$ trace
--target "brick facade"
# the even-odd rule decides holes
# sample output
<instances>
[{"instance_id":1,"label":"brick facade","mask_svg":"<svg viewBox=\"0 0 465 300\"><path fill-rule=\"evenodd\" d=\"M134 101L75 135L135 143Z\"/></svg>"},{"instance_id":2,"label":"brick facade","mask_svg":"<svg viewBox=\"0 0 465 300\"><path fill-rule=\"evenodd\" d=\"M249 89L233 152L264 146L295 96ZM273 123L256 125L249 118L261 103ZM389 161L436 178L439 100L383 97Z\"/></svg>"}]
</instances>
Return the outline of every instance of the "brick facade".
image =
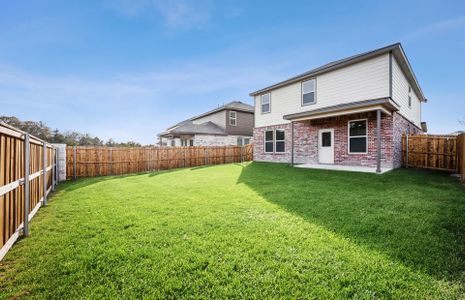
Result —
<instances>
[{"instance_id":1,"label":"brick facade","mask_svg":"<svg viewBox=\"0 0 465 300\"><path fill-rule=\"evenodd\" d=\"M194 138L194 146L220 146L237 145L237 140L239 137L244 138L249 138L253 138L248 136L230 135L222 136L216 135L212 135L196 134Z\"/></svg>"},{"instance_id":2,"label":"brick facade","mask_svg":"<svg viewBox=\"0 0 465 300\"><path fill-rule=\"evenodd\" d=\"M318 131L321 129L334 129L334 164L341 165L347 165L375 167L377 159L376 126L376 112L370 112L368 113L358 114L294 123L294 159L295 163L318 163ZM283 124L281 125L262 127L254 129L254 160L259 161L282 162L291 162L292 129L290 124ZM409 129L411 133L419 133L420 130L397 113L394 113L390 116L382 116L381 123L381 165L385 168L400 167L401 163L401 139L402 133ZM348 120L368 119L368 153L364 154L348 154ZM264 153L264 134L266 130L274 130L277 129L285 129L285 153Z\"/></svg>"}]
</instances>

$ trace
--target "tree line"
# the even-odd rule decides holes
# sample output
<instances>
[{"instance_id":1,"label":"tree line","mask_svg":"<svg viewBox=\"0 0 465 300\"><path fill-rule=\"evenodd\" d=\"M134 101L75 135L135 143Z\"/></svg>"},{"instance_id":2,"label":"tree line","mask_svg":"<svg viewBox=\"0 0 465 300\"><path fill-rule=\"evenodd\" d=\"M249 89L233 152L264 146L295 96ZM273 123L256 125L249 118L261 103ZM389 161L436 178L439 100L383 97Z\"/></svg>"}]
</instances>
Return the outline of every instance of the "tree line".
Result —
<instances>
[{"instance_id":1,"label":"tree line","mask_svg":"<svg viewBox=\"0 0 465 300\"><path fill-rule=\"evenodd\" d=\"M139 147L142 145L134 141L120 142L116 142L113 138L106 141L91 135L87 133L83 133L75 131L65 131L63 132L57 129L53 130L41 121L23 121L16 117L12 116L0 116L0 121L19 129L48 142L53 143L59 143L66 144L70 146L99 146L122 147Z\"/></svg>"}]
</instances>

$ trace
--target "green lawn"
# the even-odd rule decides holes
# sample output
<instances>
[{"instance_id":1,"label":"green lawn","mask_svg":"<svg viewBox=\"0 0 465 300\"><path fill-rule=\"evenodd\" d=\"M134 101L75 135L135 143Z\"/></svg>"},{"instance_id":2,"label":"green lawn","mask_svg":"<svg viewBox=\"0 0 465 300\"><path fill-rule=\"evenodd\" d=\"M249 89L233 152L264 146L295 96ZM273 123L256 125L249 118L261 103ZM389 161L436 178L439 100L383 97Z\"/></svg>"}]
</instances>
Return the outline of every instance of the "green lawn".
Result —
<instances>
[{"instance_id":1,"label":"green lawn","mask_svg":"<svg viewBox=\"0 0 465 300\"><path fill-rule=\"evenodd\" d=\"M0 297L69 298L192 298L276 298L284 296L295 298L462 298L465 286L465 188L447 174L401 169L381 175L292 168L281 164L252 163L226 165L120 177L96 178L63 183L47 207L41 209L31 224L31 236L18 242L0 265Z\"/></svg>"}]
</instances>

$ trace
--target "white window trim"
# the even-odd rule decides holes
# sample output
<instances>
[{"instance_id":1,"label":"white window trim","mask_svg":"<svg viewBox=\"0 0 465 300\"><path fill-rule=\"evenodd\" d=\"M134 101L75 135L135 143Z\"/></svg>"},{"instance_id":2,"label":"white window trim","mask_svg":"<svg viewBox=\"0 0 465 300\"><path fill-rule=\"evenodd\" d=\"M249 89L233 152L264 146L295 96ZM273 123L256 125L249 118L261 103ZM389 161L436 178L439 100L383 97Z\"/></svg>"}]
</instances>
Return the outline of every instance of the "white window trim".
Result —
<instances>
[{"instance_id":1,"label":"white window trim","mask_svg":"<svg viewBox=\"0 0 465 300\"><path fill-rule=\"evenodd\" d=\"M232 126L237 126L237 112L235 111L229 111L229 125ZM232 120L234 120L234 124L232 124ZM232 117L232 114L234 114L234 117Z\"/></svg>"},{"instance_id":2,"label":"white window trim","mask_svg":"<svg viewBox=\"0 0 465 300\"><path fill-rule=\"evenodd\" d=\"M274 132L274 152L277 154L281 154L285 153L286 147L285 140L285 136L286 134L284 129L275 129ZM277 148L276 145L277 142L284 142L284 151L280 152L276 151ZM278 131L282 131L284 134L284 140L277 140L276 137L277 136L276 133Z\"/></svg>"},{"instance_id":3,"label":"white window trim","mask_svg":"<svg viewBox=\"0 0 465 300\"><path fill-rule=\"evenodd\" d=\"M271 154L269 153L274 153L275 149L275 143L274 145L275 135L275 131L273 130L265 130L264 133L264 153ZM266 151L266 143L267 143L266 137L266 133L268 132L271 131L273 135L272 140L267 142L270 143L271 142L273 146L273 151L269 152L270 151Z\"/></svg>"},{"instance_id":4,"label":"white window trim","mask_svg":"<svg viewBox=\"0 0 465 300\"><path fill-rule=\"evenodd\" d=\"M347 124L347 138L348 136L347 144L347 148L348 154L368 154L368 129L369 131L368 124L368 119L358 119L356 120L349 120ZM351 152L350 149L350 139L353 138L359 138L361 137L365 137L366 139L366 151L364 152ZM350 136L350 123L353 122L357 122L360 121L365 121L366 125L366 135L356 136Z\"/></svg>"},{"instance_id":5,"label":"white window trim","mask_svg":"<svg viewBox=\"0 0 465 300\"><path fill-rule=\"evenodd\" d=\"M317 93L316 95L317 87L317 82L316 78L312 78L301 82L301 106L306 106L313 105L317 103ZM303 84L309 81L314 81L314 92L313 90L314 96L314 101L310 103L304 103L303 100L304 93L303 92Z\"/></svg>"},{"instance_id":6,"label":"white window trim","mask_svg":"<svg viewBox=\"0 0 465 300\"><path fill-rule=\"evenodd\" d=\"M260 110L261 114L266 114L271 112L271 93L265 93L267 94L262 94L260 97ZM263 96L266 96L264 95L269 95L269 101L268 106L269 104L269 109L268 111L264 111L262 110L263 106Z\"/></svg>"}]
</instances>

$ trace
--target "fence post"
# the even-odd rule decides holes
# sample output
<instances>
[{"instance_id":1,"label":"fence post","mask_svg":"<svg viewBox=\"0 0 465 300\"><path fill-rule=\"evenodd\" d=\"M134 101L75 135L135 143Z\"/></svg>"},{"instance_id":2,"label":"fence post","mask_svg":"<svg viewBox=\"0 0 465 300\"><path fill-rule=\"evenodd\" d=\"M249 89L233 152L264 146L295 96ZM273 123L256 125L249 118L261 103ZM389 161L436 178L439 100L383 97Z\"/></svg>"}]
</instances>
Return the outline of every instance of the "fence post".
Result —
<instances>
[{"instance_id":1,"label":"fence post","mask_svg":"<svg viewBox=\"0 0 465 300\"><path fill-rule=\"evenodd\" d=\"M45 142L43 142L43 205L45 206L47 203L47 146Z\"/></svg>"},{"instance_id":2,"label":"fence post","mask_svg":"<svg viewBox=\"0 0 465 300\"><path fill-rule=\"evenodd\" d=\"M183 148L184 152L183 154L184 156L184 169L186 166L186 147Z\"/></svg>"},{"instance_id":3,"label":"fence post","mask_svg":"<svg viewBox=\"0 0 465 300\"><path fill-rule=\"evenodd\" d=\"M410 135L406 134L406 168L408 168L409 164L409 136Z\"/></svg>"},{"instance_id":4,"label":"fence post","mask_svg":"<svg viewBox=\"0 0 465 300\"><path fill-rule=\"evenodd\" d=\"M110 146L109 151L109 173L111 177L112 174L112 149Z\"/></svg>"},{"instance_id":5,"label":"fence post","mask_svg":"<svg viewBox=\"0 0 465 300\"><path fill-rule=\"evenodd\" d=\"M52 177L52 181L51 188L52 186L52 191L55 191L56 177L56 168L55 170L56 162L56 150L54 146L52 149L53 156L52 154L52 158L51 167L52 174L51 179Z\"/></svg>"},{"instance_id":6,"label":"fence post","mask_svg":"<svg viewBox=\"0 0 465 300\"><path fill-rule=\"evenodd\" d=\"M29 220L30 193L30 184L29 180L30 168L30 146L29 135L27 132L25 135L24 148L25 146L24 153L24 162L25 160L24 167L24 201L25 205L24 209L23 230L24 235L27 236L29 235L29 228L28 224Z\"/></svg>"},{"instance_id":7,"label":"fence post","mask_svg":"<svg viewBox=\"0 0 465 300\"><path fill-rule=\"evenodd\" d=\"M73 148L73 179L75 180L77 179L76 160L77 160L76 156L77 152L76 147L75 145Z\"/></svg>"},{"instance_id":8,"label":"fence post","mask_svg":"<svg viewBox=\"0 0 465 300\"><path fill-rule=\"evenodd\" d=\"M243 153L244 147L245 146L241 146L240 151L240 160L242 164L244 161Z\"/></svg>"}]
</instances>

